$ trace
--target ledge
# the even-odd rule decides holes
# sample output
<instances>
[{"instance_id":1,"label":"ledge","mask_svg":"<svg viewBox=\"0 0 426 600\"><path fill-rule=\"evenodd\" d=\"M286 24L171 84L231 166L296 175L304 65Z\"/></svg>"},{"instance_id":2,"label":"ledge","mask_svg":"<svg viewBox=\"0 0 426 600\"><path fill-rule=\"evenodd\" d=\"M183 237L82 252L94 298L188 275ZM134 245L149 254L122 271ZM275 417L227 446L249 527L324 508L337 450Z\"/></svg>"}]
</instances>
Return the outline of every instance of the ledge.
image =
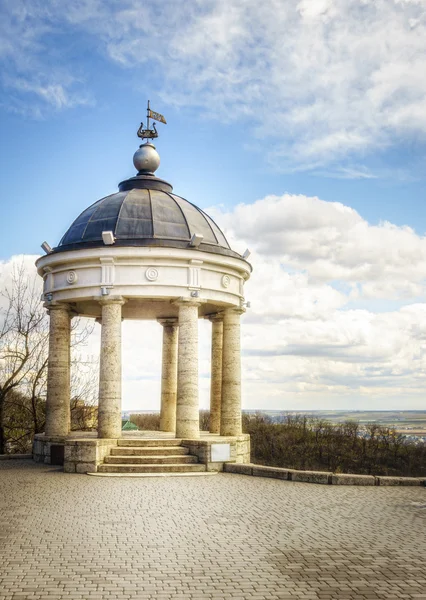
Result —
<instances>
[{"instance_id":1,"label":"ledge","mask_svg":"<svg viewBox=\"0 0 426 600\"><path fill-rule=\"evenodd\" d=\"M32 459L33 455L31 454L0 454L0 460L22 459Z\"/></svg>"},{"instance_id":2,"label":"ledge","mask_svg":"<svg viewBox=\"0 0 426 600\"><path fill-rule=\"evenodd\" d=\"M117 445L117 438L75 438L69 437L71 438L67 438L66 443L67 446L96 446L113 445Z\"/></svg>"},{"instance_id":3,"label":"ledge","mask_svg":"<svg viewBox=\"0 0 426 600\"><path fill-rule=\"evenodd\" d=\"M331 485L349 485L372 486L426 486L426 477L410 477L380 476L353 474L336 473L316 471L301 471L297 470L259 465L251 463L247 464L237 463L224 463L224 472L233 473L258 477L266 477L290 481Z\"/></svg>"}]
</instances>

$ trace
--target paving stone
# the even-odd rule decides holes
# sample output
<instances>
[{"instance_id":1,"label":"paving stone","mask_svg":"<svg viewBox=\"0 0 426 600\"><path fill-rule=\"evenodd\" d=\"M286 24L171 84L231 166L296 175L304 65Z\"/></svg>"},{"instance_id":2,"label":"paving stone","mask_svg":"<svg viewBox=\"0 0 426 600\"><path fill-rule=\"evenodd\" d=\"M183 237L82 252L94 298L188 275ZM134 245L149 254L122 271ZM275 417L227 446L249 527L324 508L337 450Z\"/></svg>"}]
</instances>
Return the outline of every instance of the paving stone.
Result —
<instances>
[{"instance_id":1,"label":"paving stone","mask_svg":"<svg viewBox=\"0 0 426 600\"><path fill-rule=\"evenodd\" d=\"M423 535L426 517L426 489L421 486L387 486L310 485L266 477L248 477L224 472L213 477L117 479L65 474L58 468L25 460L0 462L0 599L57 600L216 600L282 600L296 598L307 600L410 600L426 598L426 541Z\"/></svg>"}]
</instances>

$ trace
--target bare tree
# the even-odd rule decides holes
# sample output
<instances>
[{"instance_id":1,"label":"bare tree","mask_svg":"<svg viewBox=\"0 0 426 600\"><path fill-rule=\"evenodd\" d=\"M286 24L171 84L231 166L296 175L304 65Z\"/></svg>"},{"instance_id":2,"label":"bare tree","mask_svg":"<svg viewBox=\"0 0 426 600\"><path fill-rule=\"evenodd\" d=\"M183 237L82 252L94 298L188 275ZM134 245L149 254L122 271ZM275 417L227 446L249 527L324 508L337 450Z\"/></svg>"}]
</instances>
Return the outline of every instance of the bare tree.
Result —
<instances>
[{"instance_id":1,"label":"bare tree","mask_svg":"<svg viewBox=\"0 0 426 600\"><path fill-rule=\"evenodd\" d=\"M208 410L200 410L199 413L199 427L200 431L209 431L210 425L210 411Z\"/></svg>"},{"instance_id":2,"label":"bare tree","mask_svg":"<svg viewBox=\"0 0 426 600\"><path fill-rule=\"evenodd\" d=\"M15 265L12 272L11 282L0 293L0 454L4 453L6 448L6 438L16 439L17 432L13 433L16 425L20 422L19 435L28 436L43 431L45 422L45 404L47 373L49 329L49 318L40 300L41 292L41 281L36 276L29 277L23 262L19 265ZM81 319L73 319L72 328L71 345L73 349L82 345L93 330L93 324L82 324ZM87 378L93 381L93 375L89 374ZM24 427L22 423L27 423L26 432Z\"/></svg>"},{"instance_id":3,"label":"bare tree","mask_svg":"<svg viewBox=\"0 0 426 600\"><path fill-rule=\"evenodd\" d=\"M71 369L71 429L76 430L83 430L92 429L97 427L97 407L98 385L98 378L93 376L93 372L98 372L98 365L99 361L92 357L84 359L80 356L76 355L72 360Z\"/></svg>"},{"instance_id":4,"label":"bare tree","mask_svg":"<svg viewBox=\"0 0 426 600\"><path fill-rule=\"evenodd\" d=\"M40 301L39 287L35 278L28 278L23 263L13 268L11 285L2 290L1 295L4 306L0 313L0 453L4 453L5 447L4 413L8 396L20 386L24 385L28 381L29 375L36 367L35 360L42 355L48 341L48 320Z\"/></svg>"}]
</instances>

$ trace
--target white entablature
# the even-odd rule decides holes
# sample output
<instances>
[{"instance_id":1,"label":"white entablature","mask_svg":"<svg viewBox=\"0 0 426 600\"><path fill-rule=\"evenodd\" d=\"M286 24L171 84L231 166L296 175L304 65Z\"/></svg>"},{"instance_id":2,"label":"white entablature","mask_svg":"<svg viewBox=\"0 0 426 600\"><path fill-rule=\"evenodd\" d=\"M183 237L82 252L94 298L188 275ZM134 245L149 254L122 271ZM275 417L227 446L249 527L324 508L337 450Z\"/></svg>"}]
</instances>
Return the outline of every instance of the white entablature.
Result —
<instances>
[{"instance_id":1,"label":"white entablature","mask_svg":"<svg viewBox=\"0 0 426 600\"><path fill-rule=\"evenodd\" d=\"M178 298L197 298L201 303L200 316L211 314L225 307L240 307L244 302L244 282L250 277L250 265L245 261L230 257L191 249L132 247L87 248L50 254L37 260L38 273L44 278L44 296L47 306L52 302L70 302L78 314L98 318L101 312L99 300L110 295L125 297L127 301L122 310L122 318L151 319L178 315L177 307L171 302Z\"/></svg>"}]
</instances>

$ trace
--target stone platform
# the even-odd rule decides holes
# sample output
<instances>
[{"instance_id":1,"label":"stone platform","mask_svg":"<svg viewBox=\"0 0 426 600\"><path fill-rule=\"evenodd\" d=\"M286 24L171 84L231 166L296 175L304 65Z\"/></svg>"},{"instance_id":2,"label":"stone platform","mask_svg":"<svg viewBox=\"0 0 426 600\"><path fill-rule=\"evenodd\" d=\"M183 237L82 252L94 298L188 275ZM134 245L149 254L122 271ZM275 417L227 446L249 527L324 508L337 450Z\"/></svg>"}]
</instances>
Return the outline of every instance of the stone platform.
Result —
<instances>
[{"instance_id":1,"label":"stone platform","mask_svg":"<svg viewBox=\"0 0 426 600\"><path fill-rule=\"evenodd\" d=\"M103 470L114 472L112 468L106 469L104 463L110 463L115 461L108 460L111 454L117 454L116 449L127 446L141 447L146 446L161 447L172 444L187 449L187 454L195 458L194 462L204 466L204 471L223 471L225 463L250 463L250 437L247 433L239 436L227 437L201 432L199 439L176 439L173 433L154 431L128 431L122 432L122 438L106 439L97 438L97 432L81 432L77 431L70 433L67 437L47 436L40 434L35 436L33 451L34 461L46 464L63 465L65 473L95 473ZM175 468L168 470L180 471ZM151 469L158 471L158 467Z\"/></svg>"},{"instance_id":2,"label":"stone platform","mask_svg":"<svg viewBox=\"0 0 426 600\"><path fill-rule=\"evenodd\" d=\"M111 478L67 475L59 468L24 460L0 460L0 600L318 600L424 600L426 585L426 536L426 489L421 487L327 486L224 473L208 477Z\"/></svg>"}]
</instances>

